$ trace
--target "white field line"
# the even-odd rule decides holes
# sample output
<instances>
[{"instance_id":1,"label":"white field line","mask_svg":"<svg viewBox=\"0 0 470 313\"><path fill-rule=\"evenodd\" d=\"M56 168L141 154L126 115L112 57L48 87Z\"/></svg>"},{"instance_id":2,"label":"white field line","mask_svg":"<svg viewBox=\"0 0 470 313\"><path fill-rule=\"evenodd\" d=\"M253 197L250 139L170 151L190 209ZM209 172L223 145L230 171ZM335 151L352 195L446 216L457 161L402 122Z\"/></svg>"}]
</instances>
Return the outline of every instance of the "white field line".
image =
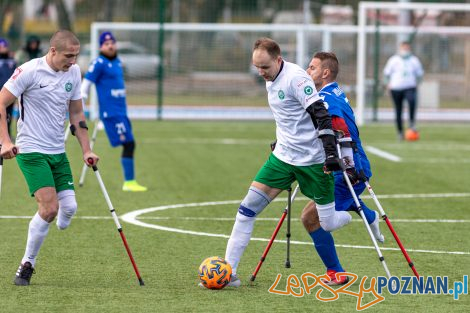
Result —
<instances>
[{"instance_id":1,"label":"white field line","mask_svg":"<svg viewBox=\"0 0 470 313\"><path fill-rule=\"evenodd\" d=\"M139 217L138 220L175 220L182 221L180 220L195 221L229 221L233 222L235 219L235 217L183 217L176 216L174 217L162 216L155 216L153 217ZM401 223L470 223L470 220L448 219L388 219L392 222ZM279 221L280 218L262 218L258 217L255 221ZM300 222L300 218L291 218L291 221L296 222ZM362 219L352 219L352 222L363 222Z\"/></svg>"},{"instance_id":2,"label":"white field line","mask_svg":"<svg viewBox=\"0 0 470 313\"><path fill-rule=\"evenodd\" d=\"M209 144L232 145L263 145L261 144L269 145L269 143L273 141L268 139L264 140L258 139L246 139L224 138L212 138L214 139L206 138L179 138L167 139L149 138L139 140L145 143L159 143L182 144Z\"/></svg>"},{"instance_id":3,"label":"white field line","mask_svg":"<svg viewBox=\"0 0 470 313\"><path fill-rule=\"evenodd\" d=\"M228 239L229 235L193 231L169 227L146 223L141 220L146 219L159 219L150 217L139 217L143 214L172 209L221 205L238 204L242 200L229 200L225 201L217 201L196 203L176 204L136 210L125 214L120 217L123 221L139 226L143 227L172 232L192 235L224 238ZM441 197L445 198L456 197L470 197L470 193L442 193L440 194L403 194L387 195L377 196L380 198L435 198ZM408 252L461 255L470 255L469 251L441 251L435 250L407 249ZM467 220L440 220L422 219L415 220L397 219L392 222L431 222L462 223L470 222ZM337 247L360 249L376 249L372 246L348 245L344 244L336 244ZM3 215L0 219L31 219L33 216L19 216ZM84 219L111 219L111 216L78 216L75 218ZM291 241L292 244L311 245L311 242ZM392 248L382 247L381 250L400 251L400 248ZM250 238L254 241L262 241L266 242L270 239L262 238ZM278 198L273 201L287 201L287 198ZM286 240L274 240L277 242L286 243ZM160 219L171 219L168 216ZM308 200L304 196L299 199ZM233 218L227 218L227 220L233 221ZM272 220L278 220L277 218L272 218ZM264 220L271 220L268 218Z\"/></svg>"},{"instance_id":4,"label":"white field line","mask_svg":"<svg viewBox=\"0 0 470 313\"><path fill-rule=\"evenodd\" d=\"M125 214L121 216L122 220L131 224L142 227L166 231L170 232L200 236L216 237L228 239L230 235L213 233L193 231L147 223L143 222L139 217L144 214L171 209L175 209L193 207L200 207L220 205L239 203L239 200L231 200L227 201L207 202L168 205L136 210ZM433 250L411 249L406 250L410 252L440 254L465 255L470 255L470 251L443 251ZM348 245L336 244L337 247L361 249L375 249L375 247L371 246ZM312 242L291 241L292 244L312 245ZM251 238L252 241L262 241L266 242L270 240L266 238L256 238ZM381 250L400 251L400 248L390 248L382 247ZM274 240L277 242L287 242L284 240Z\"/></svg>"},{"instance_id":5,"label":"white field line","mask_svg":"<svg viewBox=\"0 0 470 313\"><path fill-rule=\"evenodd\" d=\"M420 163L441 164L455 164L470 163L470 159L466 158L451 158L453 159L445 158L406 158L406 162L409 163Z\"/></svg>"},{"instance_id":6,"label":"white field line","mask_svg":"<svg viewBox=\"0 0 470 313\"><path fill-rule=\"evenodd\" d=\"M238 145L255 145L269 143L274 139L260 139L238 138L167 138L169 139L161 138L145 138L140 140L144 143L153 144L163 143L186 144L205 144ZM379 142L373 142L374 146L376 145L396 150L420 150L443 151L448 151L463 150L470 151L470 145L462 144L449 144L444 142L440 143L440 142L430 144L416 143L401 143Z\"/></svg>"},{"instance_id":7,"label":"white field line","mask_svg":"<svg viewBox=\"0 0 470 313\"><path fill-rule=\"evenodd\" d=\"M266 145L273 140L253 139L219 138L176 138L170 139L149 138L140 140L144 143L149 144L158 144L162 143L173 144L191 144L226 145ZM396 145L392 144L380 144L394 149L407 150L430 150L434 147L433 151L450 151L461 150L470 151L470 146L463 146L453 145L448 147L428 146L419 145L413 146L400 144ZM434 158L430 159L420 158L406 158L405 162L414 163L470 163L470 160L465 158L456 159ZM365 149L370 153L394 162L404 162L402 158L372 146L366 146Z\"/></svg>"},{"instance_id":8,"label":"white field line","mask_svg":"<svg viewBox=\"0 0 470 313\"><path fill-rule=\"evenodd\" d=\"M422 143L418 142L412 143L400 142L402 143L379 142L373 141L375 142L367 142L374 146L378 146L389 149L396 150L402 150L409 151L413 150L422 151L443 151L447 152L452 151L470 151L470 144L458 144L452 143L450 144L442 141L438 142L429 143Z\"/></svg>"},{"instance_id":9,"label":"white field line","mask_svg":"<svg viewBox=\"0 0 470 313\"><path fill-rule=\"evenodd\" d=\"M393 162L401 162L402 160L400 157L390 153L377 148L372 146L365 146L365 150L375 155Z\"/></svg>"},{"instance_id":10,"label":"white field line","mask_svg":"<svg viewBox=\"0 0 470 313\"><path fill-rule=\"evenodd\" d=\"M232 222L236 219L233 217L181 217L177 216L173 217L165 216L151 216L149 217L138 217L139 220L176 220L180 221L184 220L191 221L228 221ZM442 219L390 219L391 222L402 223L470 223L470 220ZM112 216L75 216L74 219L95 220L103 220L112 219ZM34 216L24 216L0 215L0 219L30 219ZM267 221L279 221L279 218L262 218L258 217L256 220L260 222ZM296 222L300 222L300 218L291 218L291 221ZM352 222L361 222L362 224L362 219L352 219Z\"/></svg>"}]
</instances>

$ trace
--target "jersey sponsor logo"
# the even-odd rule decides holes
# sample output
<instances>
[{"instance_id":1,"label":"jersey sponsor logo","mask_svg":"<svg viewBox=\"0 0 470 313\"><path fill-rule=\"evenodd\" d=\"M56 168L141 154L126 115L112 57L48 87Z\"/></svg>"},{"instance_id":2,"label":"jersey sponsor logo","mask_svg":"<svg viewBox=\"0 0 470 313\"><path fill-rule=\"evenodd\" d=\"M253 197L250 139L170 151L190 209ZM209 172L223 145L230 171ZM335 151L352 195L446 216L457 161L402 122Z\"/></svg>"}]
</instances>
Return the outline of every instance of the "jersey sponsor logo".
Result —
<instances>
[{"instance_id":1,"label":"jersey sponsor logo","mask_svg":"<svg viewBox=\"0 0 470 313\"><path fill-rule=\"evenodd\" d=\"M304 89L304 93L307 95L311 95L313 92L313 88L310 86L306 86Z\"/></svg>"},{"instance_id":2,"label":"jersey sponsor logo","mask_svg":"<svg viewBox=\"0 0 470 313\"><path fill-rule=\"evenodd\" d=\"M124 89L111 89L111 96L117 98L121 97L125 97L126 95L126 90Z\"/></svg>"},{"instance_id":3,"label":"jersey sponsor logo","mask_svg":"<svg viewBox=\"0 0 470 313\"><path fill-rule=\"evenodd\" d=\"M297 87L301 87L303 85L307 82L308 82L308 79L304 79L303 81L298 84L297 83Z\"/></svg>"},{"instance_id":4,"label":"jersey sponsor logo","mask_svg":"<svg viewBox=\"0 0 470 313\"><path fill-rule=\"evenodd\" d=\"M281 90L278 91L278 96L280 100L283 100L285 97L285 93Z\"/></svg>"},{"instance_id":5,"label":"jersey sponsor logo","mask_svg":"<svg viewBox=\"0 0 470 313\"><path fill-rule=\"evenodd\" d=\"M68 93L69 92L72 90L72 83L68 82L65 84L65 89Z\"/></svg>"},{"instance_id":6,"label":"jersey sponsor logo","mask_svg":"<svg viewBox=\"0 0 470 313\"><path fill-rule=\"evenodd\" d=\"M19 66L18 68L16 68L11 78L14 80L21 74L22 70Z\"/></svg>"}]
</instances>

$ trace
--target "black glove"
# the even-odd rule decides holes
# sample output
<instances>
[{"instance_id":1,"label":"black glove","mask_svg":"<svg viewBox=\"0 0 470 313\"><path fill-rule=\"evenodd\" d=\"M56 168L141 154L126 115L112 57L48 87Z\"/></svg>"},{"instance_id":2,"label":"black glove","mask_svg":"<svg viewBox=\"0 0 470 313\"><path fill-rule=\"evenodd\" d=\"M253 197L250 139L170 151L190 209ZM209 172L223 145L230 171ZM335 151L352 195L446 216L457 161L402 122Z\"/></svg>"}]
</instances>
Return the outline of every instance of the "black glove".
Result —
<instances>
[{"instance_id":1,"label":"black glove","mask_svg":"<svg viewBox=\"0 0 470 313\"><path fill-rule=\"evenodd\" d=\"M343 170L341 162L337 155L331 154L329 155L327 155L326 158L324 165L324 171L326 172L330 172L339 171Z\"/></svg>"},{"instance_id":2,"label":"black glove","mask_svg":"<svg viewBox=\"0 0 470 313\"><path fill-rule=\"evenodd\" d=\"M270 143L271 152L272 150L273 152L275 148L277 143L277 138L276 140Z\"/></svg>"},{"instance_id":3,"label":"black glove","mask_svg":"<svg viewBox=\"0 0 470 313\"><path fill-rule=\"evenodd\" d=\"M336 139L334 135L333 135L326 134L319 137L321 138L326 157L324 167L325 172L339 171L343 169L342 164L338 156L338 154L336 146Z\"/></svg>"},{"instance_id":4,"label":"black glove","mask_svg":"<svg viewBox=\"0 0 470 313\"><path fill-rule=\"evenodd\" d=\"M360 176L357 172L355 168L351 167L345 170L351 184L351 185L355 185L361 181L361 177Z\"/></svg>"}]
</instances>

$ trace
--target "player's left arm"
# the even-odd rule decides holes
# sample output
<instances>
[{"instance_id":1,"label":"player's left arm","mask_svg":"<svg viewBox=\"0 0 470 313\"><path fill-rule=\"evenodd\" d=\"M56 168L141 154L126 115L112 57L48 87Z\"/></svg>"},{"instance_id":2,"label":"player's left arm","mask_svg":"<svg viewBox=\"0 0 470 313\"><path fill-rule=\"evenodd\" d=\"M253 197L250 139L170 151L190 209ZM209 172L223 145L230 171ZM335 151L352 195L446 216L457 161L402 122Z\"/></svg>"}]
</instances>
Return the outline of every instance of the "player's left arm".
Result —
<instances>
[{"instance_id":1,"label":"player's left arm","mask_svg":"<svg viewBox=\"0 0 470 313\"><path fill-rule=\"evenodd\" d=\"M310 116L314 125L315 129L318 129L318 137L321 139L325 153L325 168L328 172L340 170L341 166L336 147L336 139L332 128L331 117L324 102L319 96L313 82L307 73L301 73L305 75L299 75L292 79L290 86L291 90L293 90L295 96L300 102Z\"/></svg>"},{"instance_id":2,"label":"player's left arm","mask_svg":"<svg viewBox=\"0 0 470 313\"><path fill-rule=\"evenodd\" d=\"M70 128L72 135L76 136L82 149L84 162L89 166L96 165L99 159L99 157L92 152L88 136L88 129L83 108L83 101L81 97L81 77L80 70L78 66L74 66L72 74L73 76L74 84L77 88L73 89L69 104L69 110Z\"/></svg>"},{"instance_id":3,"label":"player's left arm","mask_svg":"<svg viewBox=\"0 0 470 313\"><path fill-rule=\"evenodd\" d=\"M359 182L359 176L357 172L355 167L354 156L354 143L350 134L350 132L346 122L343 117L333 114L332 117L332 126L337 138L340 148L343 163L345 167L346 172L352 185L354 185Z\"/></svg>"}]
</instances>

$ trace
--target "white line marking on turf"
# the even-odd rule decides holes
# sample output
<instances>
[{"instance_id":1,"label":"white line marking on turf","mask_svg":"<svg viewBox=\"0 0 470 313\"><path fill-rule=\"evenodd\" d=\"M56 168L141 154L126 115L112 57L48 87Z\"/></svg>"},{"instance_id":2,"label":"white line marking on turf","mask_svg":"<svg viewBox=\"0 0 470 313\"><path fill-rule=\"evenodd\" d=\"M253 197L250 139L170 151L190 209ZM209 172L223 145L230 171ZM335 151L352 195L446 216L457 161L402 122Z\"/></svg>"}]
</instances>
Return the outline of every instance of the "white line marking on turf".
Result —
<instances>
[{"instance_id":1,"label":"white line marking on turf","mask_svg":"<svg viewBox=\"0 0 470 313\"><path fill-rule=\"evenodd\" d=\"M233 221L236 219L233 217L180 217L156 216L154 217L138 217L139 220L176 220L199 221ZM470 220L462 220L440 219L390 219L391 222L404 223L470 223ZM262 218L258 217L255 221L279 221L279 218ZM352 219L352 222L363 222L362 219ZM298 218L291 218L291 220L295 222L299 222L301 220Z\"/></svg>"},{"instance_id":2,"label":"white line marking on turf","mask_svg":"<svg viewBox=\"0 0 470 313\"><path fill-rule=\"evenodd\" d=\"M239 203L241 200L229 200L227 201L204 202L198 203L177 204L161 206L137 210L127 213L121 216L122 220L131 224L142 227L178 233L200 236L216 237L228 239L230 235L194 231L175 228L146 223L138 219L139 215L171 209L194 207L199 207L232 204ZM465 255L470 255L470 252L464 251L443 251L431 250L411 249L407 249L408 252L442 254ZM346 245L337 244L336 246L345 248L368 249L376 249L372 246ZM262 241L266 242L270 239L252 237L251 241ZM294 244L311 245L311 242L291 241ZM400 251L400 248L390 248L382 247L381 250ZM275 240L275 242L287 242L284 240Z\"/></svg>"},{"instance_id":3,"label":"white line marking on turf","mask_svg":"<svg viewBox=\"0 0 470 313\"><path fill-rule=\"evenodd\" d=\"M233 145L254 145L269 144L272 140L267 139L265 140L241 139L231 138L212 138L214 139L206 138L182 138L166 139L150 138L140 140L144 143L158 143L181 144L210 144Z\"/></svg>"},{"instance_id":4,"label":"white line marking on turf","mask_svg":"<svg viewBox=\"0 0 470 313\"><path fill-rule=\"evenodd\" d=\"M111 216L75 216L74 219L87 219L94 220L109 219L113 219L113 217ZM4 215L0 215L0 219L30 219L34 216L18 216Z\"/></svg>"},{"instance_id":5,"label":"white line marking on turf","mask_svg":"<svg viewBox=\"0 0 470 313\"><path fill-rule=\"evenodd\" d=\"M365 146L365 150L366 150L371 153L388 160L395 162L401 162L402 159L399 157L395 155L377 148L372 146Z\"/></svg>"},{"instance_id":6,"label":"white line marking on turf","mask_svg":"<svg viewBox=\"0 0 470 313\"><path fill-rule=\"evenodd\" d=\"M228 221L232 222L236 219L233 217L183 217L177 216L173 217L165 216L151 216L149 217L138 217L139 220L171 220L204 221ZM402 223L470 223L470 220L437 219L390 219L391 222ZM112 216L75 216L74 219L97 220L112 219ZM0 215L0 219L30 219L34 216L22 216ZM255 220L260 221L278 221L280 218L261 218L259 217ZM300 218L292 218L291 220L295 222L300 222ZM364 222L360 219L352 219L352 222Z\"/></svg>"}]
</instances>

